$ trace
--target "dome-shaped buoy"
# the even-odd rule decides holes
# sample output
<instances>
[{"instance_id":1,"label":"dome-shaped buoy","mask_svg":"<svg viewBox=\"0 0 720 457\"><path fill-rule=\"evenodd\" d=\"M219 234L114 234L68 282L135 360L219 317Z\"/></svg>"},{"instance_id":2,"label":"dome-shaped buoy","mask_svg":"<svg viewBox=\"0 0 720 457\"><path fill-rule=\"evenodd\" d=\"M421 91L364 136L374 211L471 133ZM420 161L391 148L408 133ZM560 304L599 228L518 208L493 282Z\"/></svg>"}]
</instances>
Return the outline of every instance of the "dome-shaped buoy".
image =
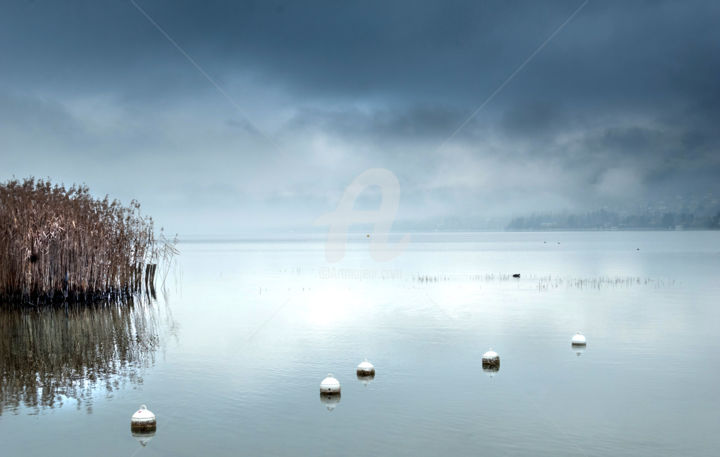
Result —
<instances>
[{"instance_id":1,"label":"dome-shaped buoy","mask_svg":"<svg viewBox=\"0 0 720 457\"><path fill-rule=\"evenodd\" d=\"M321 403L323 403L328 411L333 411L339 403L341 399L341 395L339 393L335 394L324 393L320 393L320 397Z\"/></svg>"},{"instance_id":2,"label":"dome-shaped buoy","mask_svg":"<svg viewBox=\"0 0 720 457\"><path fill-rule=\"evenodd\" d=\"M366 358L364 361L360 363L357 367L356 372L358 376L366 376L373 375L374 377L375 372L375 368Z\"/></svg>"},{"instance_id":3,"label":"dome-shaped buoy","mask_svg":"<svg viewBox=\"0 0 720 457\"><path fill-rule=\"evenodd\" d=\"M320 392L326 394L340 394L341 389L339 381L331 374L327 374L329 375L321 381L320 388Z\"/></svg>"},{"instance_id":4,"label":"dome-shaped buoy","mask_svg":"<svg viewBox=\"0 0 720 457\"><path fill-rule=\"evenodd\" d=\"M491 349L482 355L482 362L483 368L499 368L500 364L500 359L498 353Z\"/></svg>"},{"instance_id":5,"label":"dome-shaped buoy","mask_svg":"<svg viewBox=\"0 0 720 457\"><path fill-rule=\"evenodd\" d=\"M578 332L572 337L571 344L574 346L586 346L586 337L579 332Z\"/></svg>"},{"instance_id":6,"label":"dome-shaped buoy","mask_svg":"<svg viewBox=\"0 0 720 457\"><path fill-rule=\"evenodd\" d=\"M150 432L156 430L156 417L144 404L131 416L131 430L134 432L141 432L146 431Z\"/></svg>"}]
</instances>

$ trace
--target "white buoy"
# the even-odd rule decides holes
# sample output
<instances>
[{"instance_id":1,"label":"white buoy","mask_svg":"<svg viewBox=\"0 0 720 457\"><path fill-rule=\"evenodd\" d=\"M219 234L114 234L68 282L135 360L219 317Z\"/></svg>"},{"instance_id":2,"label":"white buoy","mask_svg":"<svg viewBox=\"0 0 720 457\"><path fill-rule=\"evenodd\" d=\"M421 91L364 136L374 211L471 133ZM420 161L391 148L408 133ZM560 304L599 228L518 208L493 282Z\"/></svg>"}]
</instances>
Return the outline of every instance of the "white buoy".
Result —
<instances>
[{"instance_id":1,"label":"white buoy","mask_svg":"<svg viewBox=\"0 0 720 457\"><path fill-rule=\"evenodd\" d=\"M500 363L500 359L498 353L491 349L482 355L482 363L483 367L499 367Z\"/></svg>"},{"instance_id":2,"label":"white buoy","mask_svg":"<svg viewBox=\"0 0 720 457\"><path fill-rule=\"evenodd\" d=\"M571 344L574 346L585 346L586 344L586 337L579 332L578 332L572 337Z\"/></svg>"},{"instance_id":3,"label":"white buoy","mask_svg":"<svg viewBox=\"0 0 720 457\"><path fill-rule=\"evenodd\" d=\"M156 417L144 404L140 406L139 410L134 413L131 418L131 431L154 431L156 428Z\"/></svg>"},{"instance_id":4,"label":"white buoy","mask_svg":"<svg viewBox=\"0 0 720 457\"><path fill-rule=\"evenodd\" d=\"M339 381L331 374L327 374L329 375L323 379L320 385L320 392L327 394L340 394L341 389Z\"/></svg>"},{"instance_id":5,"label":"white buoy","mask_svg":"<svg viewBox=\"0 0 720 457\"><path fill-rule=\"evenodd\" d=\"M366 358L364 361L360 363L357 367L356 372L358 376L365 376L374 375L375 373L375 368Z\"/></svg>"}]
</instances>

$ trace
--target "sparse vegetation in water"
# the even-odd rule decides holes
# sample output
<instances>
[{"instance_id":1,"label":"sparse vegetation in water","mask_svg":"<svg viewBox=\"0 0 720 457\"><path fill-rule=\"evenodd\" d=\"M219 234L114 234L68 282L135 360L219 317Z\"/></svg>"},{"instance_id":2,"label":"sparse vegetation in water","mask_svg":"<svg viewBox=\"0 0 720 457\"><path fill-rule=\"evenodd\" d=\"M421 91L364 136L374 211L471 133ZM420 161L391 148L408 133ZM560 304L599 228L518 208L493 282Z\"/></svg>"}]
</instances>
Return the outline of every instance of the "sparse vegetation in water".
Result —
<instances>
[{"instance_id":1,"label":"sparse vegetation in water","mask_svg":"<svg viewBox=\"0 0 720 457\"><path fill-rule=\"evenodd\" d=\"M631 276L568 277L554 276L550 275L540 277L533 275L523 275L519 278L513 274L489 274L417 274L412 277L414 281L425 284L453 281L458 282L470 282L503 283L512 281L515 285L519 279L536 282L538 290L543 291L561 288L559 287L578 289L594 289L628 287L638 286L659 288L664 287L671 287L676 285L675 280L665 279L647 278Z\"/></svg>"},{"instance_id":2,"label":"sparse vegetation in water","mask_svg":"<svg viewBox=\"0 0 720 457\"><path fill-rule=\"evenodd\" d=\"M73 186L69 188L30 178L23 181L12 180L0 185L0 305L36 305L62 303L88 303L104 300L121 299L144 290L153 292L157 263L162 260L170 260L176 252L174 243L166 239L163 234L156 238L152 218L140 214L140 203L133 201L126 207L115 200L93 198L86 186Z\"/></svg>"},{"instance_id":3,"label":"sparse vegetation in water","mask_svg":"<svg viewBox=\"0 0 720 457\"><path fill-rule=\"evenodd\" d=\"M584 278L567 278L548 276L538 278L538 290L543 290L556 289L561 287L579 289L627 288L636 286L662 288L675 286L675 281L662 279L636 277L632 276L604 276Z\"/></svg>"}]
</instances>

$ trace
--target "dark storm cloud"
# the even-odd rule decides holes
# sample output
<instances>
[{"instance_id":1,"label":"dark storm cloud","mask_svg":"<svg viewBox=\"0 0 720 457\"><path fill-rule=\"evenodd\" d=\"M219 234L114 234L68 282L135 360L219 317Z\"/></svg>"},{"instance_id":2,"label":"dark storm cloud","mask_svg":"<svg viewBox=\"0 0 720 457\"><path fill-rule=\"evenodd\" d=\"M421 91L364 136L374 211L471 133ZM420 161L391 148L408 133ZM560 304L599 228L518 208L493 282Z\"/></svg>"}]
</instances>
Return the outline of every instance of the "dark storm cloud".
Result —
<instances>
[{"instance_id":1,"label":"dark storm cloud","mask_svg":"<svg viewBox=\"0 0 720 457\"><path fill-rule=\"evenodd\" d=\"M289 131L320 128L341 135L351 137L371 137L377 140L386 141L399 138L404 140L437 139L453 131L464 119L466 112L459 110L437 105L425 105L419 104L403 108L378 108L371 111L356 109L335 110L309 109L304 109L295 114L284 126Z\"/></svg>"},{"instance_id":2,"label":"dark storm cloud","mask_svg":"<svg viewBox=\"0 0 720 457\"><path fill-rule=\"evenodd\" d=\"M392 102L438 100L469 106L479 103L581 3L577 1L539 2L490 1L444 2L201 2L148 0L136 2L213 76L228 82L238 73L248 73L284 87L316 96L382 95ZM624 98L628 104L648 100L648 93L670 97L697 91L717 92L717 29L714 25L719 13L716 2L683 2L591 2L532 63L504 96L504 100L564 96L599 102ZM159 90L161 95L207 83L128 1L30 2L13 3L4 8L1 48L6 72L21 79L77 88L90 84L90 90L110 90L128 93Z\"/></svg>"},{"instance_id":3,"label":"dark storm cloud","mask_svg":"<svg viewBox=\"0 0 720 457\"><path fill-rule=\"evenodd\" d=\"M480 210L471 202L482 202L495 214L537 210L648 203L651 199L720 191L719 136L716 126L720 119L720 3L713 1L590 1L453 140L438 150L448 136L583 2L479 1L318 2L266 1L261 2L140 0L135 1L212 79L200 73L130 1L3 2L0 23L0 120L3 174L44 174L64 180L97 180L106 191L123 193L123 183L101 178L110 163L140 183L132 196L158 203L176 201L205 207L213 202L287 208L331 204L350 180L369 166L392 168L411 195L404 206L409 213L466 214ZM66 157L84 158L70 166ZM234 191L243 197L227 198Z\"/></svg>"}]
</instances>

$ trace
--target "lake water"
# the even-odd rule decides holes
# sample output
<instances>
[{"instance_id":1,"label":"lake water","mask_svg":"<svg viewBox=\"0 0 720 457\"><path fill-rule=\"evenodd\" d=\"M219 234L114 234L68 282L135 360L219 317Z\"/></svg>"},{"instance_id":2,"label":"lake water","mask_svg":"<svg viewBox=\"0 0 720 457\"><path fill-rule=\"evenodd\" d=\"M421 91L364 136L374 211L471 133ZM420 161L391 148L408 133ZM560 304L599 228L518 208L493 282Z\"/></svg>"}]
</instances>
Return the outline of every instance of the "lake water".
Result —
<instances>
[{"instance_id":1,"label":"lake water","mask_svg":"<svg viewBox=\"0 0 720 457\"><path fill-rule=\"evenodd\" d=\"M154 304L138 300L133 307L0 313L0 374L0 456L138 456L335 455L704 456L718 453L720 416L720 232L593 232L589 233L521 233L413 234L407 249L391 262L377 263L370 256L365 235L354 236L341 263L327 264L322 238L287 237L283 239L180 243L181 254ZM158 430L151 440L130 435L129 417L143 402L158 416ZM319 398L319 382L330 372L343 384L340 400ZM480 356L491 347L501 355L499 372L483 372ZM356 379L355 367L367 356L378 372L370 382ZM585 352L571 349L570 338L579 330L589 339Z\"/></svg>"}]
</instances>

